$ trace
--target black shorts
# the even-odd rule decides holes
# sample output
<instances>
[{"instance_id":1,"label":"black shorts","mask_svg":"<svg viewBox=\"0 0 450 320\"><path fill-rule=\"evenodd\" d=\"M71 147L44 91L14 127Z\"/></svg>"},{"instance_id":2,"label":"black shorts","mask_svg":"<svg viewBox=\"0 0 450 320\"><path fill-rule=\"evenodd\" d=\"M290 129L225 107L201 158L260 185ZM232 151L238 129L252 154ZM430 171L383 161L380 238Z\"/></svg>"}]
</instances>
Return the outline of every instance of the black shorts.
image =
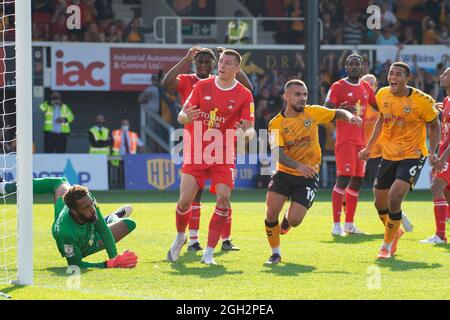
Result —
<instances>
[{"instance_id":1,"label":"black shorts","mask_svg":"<svg viewBox=\"0 0 450 320\"><path fill-rule=\"evenodd\" d=\"M268 187L268 191L274 192L282 195L287 197L291 200L304 206L308 209L311 208L317 191L319 180L318 174L316 174L314 178L309 179L301 176L296 176L282 172L277 171L272 177Z\"/></svg>"},{"instance_id":2,"label":"black shorts","mask_svg":"<svg viewBox=\"0 0 450 320\"><path fill-rule=\"evenodd\" d=\"M366 178L370 184L372 186L376 177L379 165L380 165L381 161L382 158L380 157L376 158L369 158L366 163Z\"/></svg>"},{"instance_id":3,"label":"black shorts","mask_svg":"<svg viewBox=\"0 0 450 320\"><path fill-rule=\"evenodd\" d=\"M411 191L417 181L420 175L420 173L427 158L423 156L418 159L408 159L397 161L393 161L382 159L380 165L378 169L376 178L373 186L377 189L389 189L395 180L398 179L406 182L410 184Z\"/></svg>"}]
</instances>

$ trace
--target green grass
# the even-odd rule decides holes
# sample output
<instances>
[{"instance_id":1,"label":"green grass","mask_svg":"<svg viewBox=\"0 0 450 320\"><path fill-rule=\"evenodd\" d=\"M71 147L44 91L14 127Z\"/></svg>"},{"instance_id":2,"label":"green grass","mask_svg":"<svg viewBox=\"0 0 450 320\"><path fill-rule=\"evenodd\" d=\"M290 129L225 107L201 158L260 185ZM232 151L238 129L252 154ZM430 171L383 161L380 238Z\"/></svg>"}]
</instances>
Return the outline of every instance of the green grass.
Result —
<instances>
[{"instance_id":1,"label":"green grass","mask_svg":"<svg viewBox=\"0 0 450 320\"><path fill-rule=\"evenodd\" d=\"M34 285L27 287L0 285L0 291L10 294L15 299L236 299L278 299L450 299L450 284L446 277L450 272L450 245L434 246L420 245L418 241L434 233L433 208L429 191L410 193L403 206L415 226L414 232L406 234L399 243L398 253L393 260L378 262L375 258L383 237L383 229L372 204L372 195L368 190L362 193L356 216L358 227L372 234L333 239L330 233L332 223L330 191L320 190L317 199L302 225L281 238L283 263L273 267L263 266L270 253L264 230L265 191L238 191L233 194L233 237L235 244L241 247L241 252L222 253L216 250L215 259L219 266L206 266L200 263L200 253L192 254L183 249L180 259L174 265L165 261L166 253L175 235L174 208L178 193L161 193L116 191L95 193L104 213L111 211L124 203L133 203L135 208L132 216L137 223L137 229L118 244L119 252L129 248L139 255L139 264L135 270L101 270L93 269L82 272L80 280L80 289L71 289L72 279L66 273L65 259L60 257L51 235L53 208L50 197L37 197L34 209ZM200 233L201 244L206 244L207 228L214 205L211 195L205 194ZM376 279L371 270L379 270L379 287L368 288L371 279ZM85 260L94 262L105 260L107 255L103 251Z\"/></svg>"}]
</instances>

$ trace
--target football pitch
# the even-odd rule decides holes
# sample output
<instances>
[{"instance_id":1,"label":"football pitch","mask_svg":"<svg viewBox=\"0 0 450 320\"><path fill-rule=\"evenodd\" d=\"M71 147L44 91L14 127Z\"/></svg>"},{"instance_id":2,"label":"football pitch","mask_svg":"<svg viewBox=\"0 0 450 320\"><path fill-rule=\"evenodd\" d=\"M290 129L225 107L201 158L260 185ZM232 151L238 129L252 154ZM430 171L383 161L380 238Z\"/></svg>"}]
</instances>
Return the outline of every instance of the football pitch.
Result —
<instances>
[{"instance_id":1,"label":"football pitch","mask_svg":"<svg viewBox=\"0 0 450 320\"><path fill-rule=\"evenodd\" d=\"M176 233L174 211L178 193L136 192L120 191L94 192L104 215L125 203L134 204L134 211L131 217L137 222L137 228L133 233L118 243L118 251L133 250L140 257L136 269L90 269L81 272L80 276L68 273L65 259L60 257L51 234L53 207L50 197L36 197L34 208L34 285L25 287L0 284L0 291L9 294L14 299L166 299L186 300L205 299L227 300L340 299L450 299L450 245L425 245L417 243L435 232L433 206L430 191L416 191L407 195L403 208L414 225L414 232L405 234L399 242L398 252L394 258L388 261L379 261L375 259L383 238L383 229L373 205L371 190L362 190L356 216L357 227L371 234L333 238L330 232L332 225L331 202L331 191L321 189L312 208L301 225L281 237L282 263L271 267L263 265L270 252L264 229L265 199L265 190L257 191L235 191L232 197L233 217L232 238L242 251L223 253L216 249L215 259L218 266L207 266L200 263L201 254L189 252L184 248L178 261L172 264L165 261L167 251ZM205 191L200 228L200 243L205 246L209 220L214 208L214 198ZM98 262L107 259L106 252L100 252L85 259L91 262Z\"/></svg>"}]
</instances>

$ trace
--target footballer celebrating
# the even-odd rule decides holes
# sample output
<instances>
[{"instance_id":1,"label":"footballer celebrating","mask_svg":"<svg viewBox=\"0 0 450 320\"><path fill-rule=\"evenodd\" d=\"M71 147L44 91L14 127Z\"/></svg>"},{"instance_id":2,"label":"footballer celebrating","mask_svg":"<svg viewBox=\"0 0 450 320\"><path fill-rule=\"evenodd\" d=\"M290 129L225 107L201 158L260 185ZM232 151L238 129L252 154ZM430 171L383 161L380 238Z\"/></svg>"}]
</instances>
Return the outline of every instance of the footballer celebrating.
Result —
<instances>
[{"instance_id":1,"label":"footballer celebrating","mask_svg":"<svg viewBox=\"0 0 450 320\"><path fill-rule=\"evenodd\" d=\"M266 205L265 230L272 253L266 264L276 264L281 262L280 239L280 234L286 234L291 227L296 227L300 224L313 203L318 186L318 174L321 161L321 151L318 136L318 125L336 120L343 120L358 126L362 126L362 119L358 116L352 115L348 110L330 109L315 105L306 105L308 93L306 85L303 81L295 79L287 82L285 86L284 98L286 102L286 108L273 118L269 124L270 143L272 152L277 159L277 169L271 180L266 197ZM281 211L287 199L291 200L290 206L285 215L280 225L278 219Z\"/></svg>"},{"instance_id":2,"label":"footballer celebrating","mask_svg":"<svg viewBox=\"0 0 450 320\"><path fill-rule=\"evenodd\" d=\"M221 236L229 215L231 192L234 186L235 152L235 134L237 129L242 129L246 135L254 134L253 124L254 120L254 107L252 93L235 78L239 71L242 59L238 52L231 50L224 50L220 56L218 64L218 76L198 81L183 107L182 113L179 118L180 122L185 125L183 140L183 162L180 189L180 195L176 210L176 220L177 236L167 254L167 261L174 262L179 258L180 252L187 240L185 233L186 228L192 213L192 203L198 190L204 188L206 179L211 179L211 186L216 192L216 207L210 221L208 233L208 243L201 260L204 264L215 264L213 256L214 249Z\"/></svg>"},{"instance_id":3,"label":"footballer celebrating","mask_svg":"<svg viewBox=\"0 0 450 320\"><path fill-rule=\"evenodd\" d=\"M364 126L360 127L342 120L336 120L336 140L335 151L337 180L332 192L333 227L332 232L333 235L343 236L347 234L360 234L364 233L355 226L354 219L359 195L359 191L365 174L365 169L366 163L358 158L358 152L362 150L365 145ZM345 61L345 69L348 76L332 84L327 96L324 106L328 108L344 108L353 114L362 118L364 124L366 121L366 110L369 105L376 108L376 104L374 91L367 82L360 79L364 66L363 58L357 54L350 54ZM344 200L346 204L345 215L345 223L343 231L341 225L341 213Z\"/></svg>"},{"instance_id":4,"label":"footballer celebrating","mask_svg":"<svg viewBox=\"0 0 450 320\"><path fill-rule=\"evenodd\" d=\"M395 62L390 67L387 79L390 86L379 89L376 96L378 108L380 114L370 139L367 144L366 148L360 151L359 155L362 160L367 160L380 137L383 141L382 154L382 159L379 167L374 185L375 191L375 206L385 228L384 241L378 253L378 259L387 259L396 253L398 240L405 233L400 226L402 218L402 210L401 206L403 199L416 182L419 176L425 160L428 155L431 165L435 165L438 159L436 153L439 140L439 125L438 112L435 107L433 98L419 90L407 85L410 79L411 71L410 67L402 62ZM429 150L426 143L427 132L427 125L429 138Z\"/></svg>"},{"instance_id":5,"label":"footballer celebrating","mask_svg":"<svg viewBox=\"0 0 450 320\"><path fill-rule=\"evenodd\" d=\"M216 63L216 57L211 49L195 46L190 48L186 56L181 60L167 73L161 84L168 90L175 90L180 94L182 106L184 105L194 86L199 80L214 77L211 73ZM199 233L201 210L201 200L203 189L199 189L192 203L192 211L189 223L189 236L188 251L198 251L203 250L199 242L198 231ZM240 249L231 242L232 209L230 207L228 218L222 236L221 234L222 242L221 251L236 251ZM242 83L247 88L251 91L253 90L250 81L241 69L235 78ZM185 74L181 73L194 61L196 73ZM224 48L220 48L222 52Z\"/></svg>"}]
</instances>

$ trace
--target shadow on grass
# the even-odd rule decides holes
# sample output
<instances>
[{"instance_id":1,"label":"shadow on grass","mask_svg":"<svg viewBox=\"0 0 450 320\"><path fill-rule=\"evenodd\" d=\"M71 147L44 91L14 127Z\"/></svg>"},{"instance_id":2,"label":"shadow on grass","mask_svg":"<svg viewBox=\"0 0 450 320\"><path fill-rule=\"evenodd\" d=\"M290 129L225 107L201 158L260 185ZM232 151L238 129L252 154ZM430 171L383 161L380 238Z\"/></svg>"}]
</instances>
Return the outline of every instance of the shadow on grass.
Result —
<instances>
[{"instance_id":1,"label":"shadow on grass","mask_svg":"<svg viewBox=\"0 0 450 320\"><path fill-rule=\"evenodd\" d=\"M431 269L440 268L444 266L438 263L434 263L430 264L424 262L410 261L399 260L394 257L390 259L384 259L386 260L376 259L375 264L382 268L388 268L392 271L407 271L417 269Z\"/></svg>"},{"instance_id":2,"label":"shadow on grass","mask_svg":"<svg viewBox=\"0 0 450 320\"><path fill-rule=\"evenodd\" d=\"M197 255L192 253L186 253L179 258L175 263L170 263L170 266L173 271L170 272L171 275L190 276L197 276L200 278L214 278L219 277L225 275L236 275L243 274L243 271L228 271L219 259L219 262L216 258L221 256L222 254L218 253L215 258L217 265L205 265L201 263L201 255ZM190 264L193 263L198 263L198 267L190 265L186 267L186 264ZM168 261L164 260L163 259L162 263L169 263Z\"/></svg>"},{"instance_id":3,"label":"shadow on grass","mask_svg":"<svg viewBox=\"0 0 450 320\"><path fill-rule=\"evenodd\" d=\"M334 244L347 244L367 242L383 239L384 238L384 234L372 234L368 235L360 234L352 234L344 237L338 236L333 236L333 240L325 241L321 241L321 243Z\"/></svg>"},{"instance_id":4,"label":"shadow on grass","mask_svg":"<svg viewBox=\"0 0 450 320\"><path fill-rule=\"evenodd\" d=\"M313 272L316 268L317 267L307 265L303 265L292 263L285 263L281 262L280 264L272 265L268 265L264 264L264 267L267 269L261 272L272 274L276 274L282 276L295 276L301 274Z\"/></svg>"},{"instance_id":5,"label":"shadow on grass","mask_svg":"<svg viewBox=\"0 0 450 320\"><path fill-rule=\"evenodd\" d=\"M68 277L74 275L76 275L76 273L75 269L70 269L67 267L52 267L50 268L46 268L40 269L42 271L47 271L53 273L54 276L64 277ZM92 271L92 269L77 269L80 271L80 275L82 275ZM36 269L37 270L39 271L39 269Z\"/></svg>"}]
</instances>

